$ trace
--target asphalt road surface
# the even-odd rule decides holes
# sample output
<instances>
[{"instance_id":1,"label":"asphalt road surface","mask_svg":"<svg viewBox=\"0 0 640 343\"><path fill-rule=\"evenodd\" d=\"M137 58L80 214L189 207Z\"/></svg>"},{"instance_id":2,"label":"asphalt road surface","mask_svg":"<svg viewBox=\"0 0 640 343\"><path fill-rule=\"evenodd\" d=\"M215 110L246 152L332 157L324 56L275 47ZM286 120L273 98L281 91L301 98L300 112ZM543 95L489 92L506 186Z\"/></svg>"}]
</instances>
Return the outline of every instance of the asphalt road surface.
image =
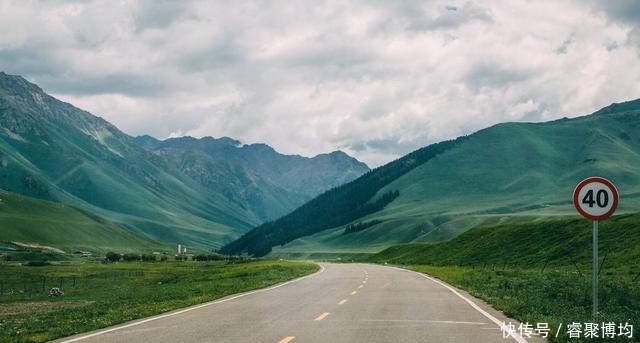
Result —
<instances>
[{"instance_id":1,"label":"asphalt road surface","mask_svg":"<svg viewBox=\"0 0 640 343\"><path fill-rule=\"evenodd\" d=\"M251 292L98 331L62 339L57 342L106 342L110 343L135 342L173 343L194 342L274 343L323 342L339 343L360 342L526 342L522 339L504 338L499 326L503 322L515 322L465 293L421 274L391 267L365 264L321 264L323 270L310 276L265 289ZM539 337L535 337L527 342L544 341Z\"/></svg>"}]
</instances>

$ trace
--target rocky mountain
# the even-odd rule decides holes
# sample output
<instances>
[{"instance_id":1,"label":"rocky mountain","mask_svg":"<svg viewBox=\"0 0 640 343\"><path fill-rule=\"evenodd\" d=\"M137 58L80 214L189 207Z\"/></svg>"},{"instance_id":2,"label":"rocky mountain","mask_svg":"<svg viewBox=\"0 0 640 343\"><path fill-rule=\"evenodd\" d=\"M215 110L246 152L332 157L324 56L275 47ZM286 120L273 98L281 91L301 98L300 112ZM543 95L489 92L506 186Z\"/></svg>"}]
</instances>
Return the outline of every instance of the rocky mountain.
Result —
<instances>
[{"instance_id":1,"label":"rocky mountain","mask_svg":"<svg viewBox=\"0 0 640 343\"><path fill-rule=\"evenodd\" d=\"M254 184L245 180L256 176L238 169L234 163L227 163L228 170L215 170L225 164L224 159L197 160L207 154L196 152L184 155L151 151L139 144L143 140L130 137L106 121L87 112L47 95L43 90L19 76L8 75L0 72L0 188L13 193L70 205L105 218L116 225L124 226L140 234L163 242L184 244L204 249L214 249L236 238L274 213L284 213L311 193L280 194L276 184L259 178ZM226 186L213 186L214 181L225 183L236 170L241 175L236 178L242 180L245 186L269 188L263 193L281 200L282 207L276 211L252 212L256 206L244 203L242 197L229 202L228 194L217 190ZM177 165L180 156L192 162ZM223 179L216 179L216 175L224 175Z\"/></svg>"},{"instance_id":2,"label":"rocky mountain","mask_svg":"<svg viewBox=\"0 0 640 343\"><path fill-rule=\"evenodd\" d=\"M210 137L198 139L191 137L173 138L161 141L149 136L140 136L135 139L141 145L158 155L168 160L186 174L209 190L223 195L231 201L251 211L262 221L272 220L289 212L324 191L350 181L370 170L366 165L340 151L320 155L310 158L294 155L282 155L266 144L242 145L239 141L226 137L217 139Z\"/></svg>"}]
</instances>

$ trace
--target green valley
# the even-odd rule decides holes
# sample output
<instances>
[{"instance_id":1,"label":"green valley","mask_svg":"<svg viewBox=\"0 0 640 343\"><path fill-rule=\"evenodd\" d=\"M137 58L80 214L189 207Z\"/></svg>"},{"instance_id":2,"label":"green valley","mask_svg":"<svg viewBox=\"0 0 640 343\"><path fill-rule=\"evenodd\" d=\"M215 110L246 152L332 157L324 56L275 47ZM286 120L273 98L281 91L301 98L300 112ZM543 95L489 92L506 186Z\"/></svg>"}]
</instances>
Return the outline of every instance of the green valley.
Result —
<instances>
[{"instance_id":1,"label":"green valley","mask_svg":"<svg viewBox=\"0 0 640 343\"><path fill-rule=\"evenodd\" d=\"M103 218L122 228L137 233L136 237L171 244L181 244L208 251L219 248L265 220L284 214L320 192L367 172L368 167L343 153L337 152L310 158L281 155L264 145L253 155L237 157L244 165L223 156L204 153L208 139L203 139L204 148L170 147L171 152L149 149L149 143L129 136L101 118L51 97L37 86L20 77L0 73L0 189L29 197L66 204ZM297 188L286 191L264 172L273 163L279 164L282 159L294 161L285 165L289 172L280 174L289 180L299 179ZM23 233L23 237L38 237L46 240L26 242L46 245L54 244L49 233L34 234L34 230L45 229L26 213L22 223L30 222L30 233ZM23 229L13 226L0 231L0 240L8 241ZM118 242L89 240L86 244L100 243L95 249L104 250ZM243 167L251 164L267 165L264 169ZM170 142L197 141L191 138ZM79 235L76 242L88 237ZM263 157L265 148L270 153ZM223 144L223 150L232 146ZM249 145L248 152L256 150Z\"/></svg>"},{"instance_id":2,"label":"green valley","mask_svg":"<svg viewBox=\"0 0 640 343\"><path fill-rule=\"evenodd\" d=\"M0 1L0 343L388 343L545 343L640 342L640 0L594 1L259 1L128 0L124 1Z\"/></svg>"},{"instance_id":3,"label":"green valley","mask_svg":"<svg viewBox=\"0 0 640 343\"><path fill-rule=\"evenodd\" d=\"M575 214L571 201L572 188L583 178L593 175L606 177L618 185L622 200L619 212L635 212L640 205L640 100L609 106L591 115L542 123L511 123L499 124L453 141L427 147L374 170L351 183L325 193L287 216L255 229L222 250L234 252L246 251L268 253L273 246L273 256L322 256L326 257L377 252L394 244L414 242L436 242L450 239L473 227L503 223L532 222ZM364 213L358 211L382 198L386 194L397 191L400 195L378 210ZM374 221L378 224L347 235L343 235L346 225ZM336 209L309 216L306 222L299 224L302 213L308 213L308 207L319 209L330 208L333 203ZM400 171L392 177L386 176L391 168ZM263 246L267 235L272 243L269 247ZM368 192L353 192L355 186ZM427 151L436 149L437 153L428 156ZM289 227L296 227L294 237ZM397 168L403 164L412 168Z\"/></svg>"}]
</instances>

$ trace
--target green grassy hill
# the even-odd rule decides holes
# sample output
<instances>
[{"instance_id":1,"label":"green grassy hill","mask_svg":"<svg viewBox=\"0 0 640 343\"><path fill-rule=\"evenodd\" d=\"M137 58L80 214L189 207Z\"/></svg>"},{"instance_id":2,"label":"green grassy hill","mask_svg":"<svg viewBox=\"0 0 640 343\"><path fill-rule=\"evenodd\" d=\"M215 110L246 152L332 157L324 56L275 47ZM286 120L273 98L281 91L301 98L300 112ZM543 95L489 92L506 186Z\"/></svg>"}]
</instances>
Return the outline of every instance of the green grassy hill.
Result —
<instances>
[{"instance_id":1,"label":"green grassy hill","mask_svg":"<svg viewBox=\"0 0 640 343\"><path fill-rule=\"evenodd\" d=\"M210 192L166 161L140 146L131 138L104 120L47 95L39 88L20 77L0 73L0 176L0 188L16 193L67 204L82 208L158 240L211 249L231 240L260 222L255 216L240 206L229 202L220 194Z\"/></svg>"},{"instance_id":2,"label":"green grassy hill","mask_svg":"<svg viewBox=\"0 0 640 343\"><path fill-rule=\"evenodd\" d=\"M590 269L592 246L592 223L585 219L559 219L531 223L509 224L475 228L467 231L449 241L436 243L413 243L393 246L367 258L368 262L417 265L488 267L493 266L501 268L505 266L527 268L538 267L571 266L578 265L583 273L588 273ZM627 271L637 270L640 266L640 214L617 215L600 224L599 237L600 259L606 258L604 267Z\"/></svg>"},{"instance_id":3,"label":"green grassy hill","mask_svg":"<svg viewBox=\"0 0 640 343\"><path fill-rule=\"evenodd\" d=\"M376 193L383 187L402 175L451 148L465 139L459 138L458 140L438 143L411 153L402 158L368 172L356 180L325 192L287 215L274 221L265 223L250 231L237 240L221 248L222 253L233 254L247 252L252 255L261 256L270 253L273 246L285 244L295 239L323 231L341 224L349 222L380 210L398 196L398 192L393 190L376 197Z\"/></svg>"},{"instance_id":4,"label":"green grassy hill","mask_svg":"<svg viewBox=\"0 0 640 343\"><path fill-rule=\"evenodd\" d=\"M172 251L174 247L160 243L126 229L86 211L67 205L40 200L0 190L0 227L2 231L1 240L7 242L15 242L36 247L55 247L69 253L79 250L97 252L115 251L122 252L150 253L154 251Z\"/></svg>"},{"instance_id":5,"label":"green grassy hill","mask_svg":"<svg viewBox=\"0 0 640 343\"><path fill-rule=\"evenodd\" d=\"M207 250L219 248L265 220L285 213L319 192L340 182L352 179L366 171L367 166L341 153L317 156L305 169L292 164L287 173L271 165L283 165L279 161L259 160L265 151L289 160L308 160L299 156L281 156L265 145L247 147L245 155L238 157L266 174L268 170L291 182L296 179L301 189L296 188L296 194L286 194L280 186L225 162L228 156L223 154L214 161L202 152L208 148L205 144L197 149L179 149L182 143L204 143L209 141L185 138L161 142L146 137L136 140L102 119L50 96L37 86L20 77L0 72L0 189L40 199L58 202L84 209L157 240L173 243L179 243ZM147 150L148 146L158 143L160 150L168 144L172 153ZM223 139L227 146L235 148L231 139ZM306 173L310 165L317 169L315 173ZM295 177L317 175L314 180ZM0 240L5 239L0 230Z\"/></svg>"},{"instance_id":6,"label":"green grassy hill","mask_svg":"<svg viewBox=\"0 0 640 343\"><path fill-rule=\"evenodd\" d=\"M609 178L618 186L621 196L619 213L637 211L640 203L640 99L622 104L614 104L588 116L542 123L507 123L494 126L448 143L446 148L427 159L413 158L411 154L375 170L353 182L371 190L364 201L353 202L354 194L346 185L337 189L331 197L322 195L306 205L329 210L308 217L301 225L296 216L303 207L271 224L268 231L264 226L255 229L231 245L233 251L252 250L256 245L261 252L270 250L260 246L266 237L275 242L272 254L281 255L375 253L393 244L413 242L433 242L447 240L473 227L492 224L536 221L551 217L573 215L575 211L571 204L571 194L576 184L585 177L597 175ZM362 207L374 203L385 195L397 191L399 196L379 210L352 217L336 215L343 213L352 213ZM385 169L395 166L402 161L414 161L415 167L400 169L400 175L375 182ZM379 222L359 232L344 234L345 225L375 221ZM292 226L298 233L304 228L314 228L292 239L288 233ZM435 146L431 146L412 153L420 153ZM330 227L318 223L332 223Z\"/></svg>"}]
</instances>

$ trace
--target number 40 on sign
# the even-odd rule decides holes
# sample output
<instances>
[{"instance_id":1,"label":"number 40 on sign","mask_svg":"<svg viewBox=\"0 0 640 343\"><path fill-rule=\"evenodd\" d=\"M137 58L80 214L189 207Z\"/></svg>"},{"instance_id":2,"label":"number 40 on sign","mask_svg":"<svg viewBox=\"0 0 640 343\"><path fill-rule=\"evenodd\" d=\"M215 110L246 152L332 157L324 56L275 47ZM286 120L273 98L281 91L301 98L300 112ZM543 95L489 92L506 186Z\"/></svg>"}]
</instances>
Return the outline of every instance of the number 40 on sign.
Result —
<instances>
[{"instance_id":1,"label":"number 40 on sign","mask_svg":"<svg viewBox=\"0 0 640 343\"><path fill-rule=\"evenodd\" d=\"M599 177L590 177L579 183L574 191L574 197L573 201L577 210L582 216L594 221L600 221L606 219L612 215L617 208L618 202L618 193L616 187L609 180Z\"/></svg>"}]
</instances>

